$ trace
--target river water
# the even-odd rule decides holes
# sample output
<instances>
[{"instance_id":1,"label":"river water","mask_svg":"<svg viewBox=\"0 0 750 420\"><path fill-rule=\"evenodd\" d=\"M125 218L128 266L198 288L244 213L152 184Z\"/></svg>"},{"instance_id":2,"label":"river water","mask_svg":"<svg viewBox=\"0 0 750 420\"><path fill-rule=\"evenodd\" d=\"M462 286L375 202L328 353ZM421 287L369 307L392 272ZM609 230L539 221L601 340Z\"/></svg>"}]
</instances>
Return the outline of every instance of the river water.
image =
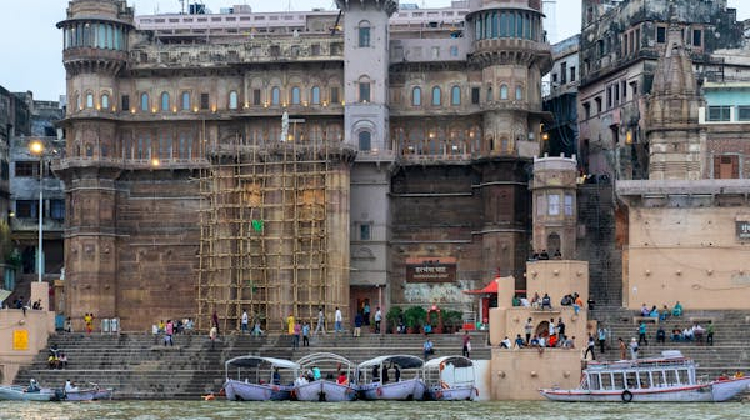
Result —
<instances>
[{"instance_id":1,"label":"river water","mask_svg":"<svg viewBox=\"0 0 750 420\"><path fill-rule=\"evenodd\" d=\"M700 404L638 404L608 403L599 404L583 403L519 402L385 402L316 403L284 402L265 402L261 403L216 401L209 402L187 401L113 401L109 402L46 403L20 402L0 402L0 420L219 420L332 420L426 420L435 419L458 420L480 419L553 420L573 419L578 420L709 420L750 418L747 407L744 403Z\"/></svg>"}]
</instances>

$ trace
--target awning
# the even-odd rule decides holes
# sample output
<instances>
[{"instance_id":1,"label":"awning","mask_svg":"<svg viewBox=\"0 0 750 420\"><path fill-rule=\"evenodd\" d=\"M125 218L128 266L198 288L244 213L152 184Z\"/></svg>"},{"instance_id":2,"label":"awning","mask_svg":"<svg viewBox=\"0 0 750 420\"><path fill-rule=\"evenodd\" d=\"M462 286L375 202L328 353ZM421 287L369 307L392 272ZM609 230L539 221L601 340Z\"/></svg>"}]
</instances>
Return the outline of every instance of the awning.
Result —
<instances>
[{"instance_id":1,"label":"awning","mask_svg":"<svg viewBox=\"0 0 750 420\"><path fill-rule=\"evenodd\" d=\"M464 290L463 293L469 295L474 295L495 294L498 292L497 283L494 279L486 286L482 289L474 290Z\"/></svg>"}]
</instances>

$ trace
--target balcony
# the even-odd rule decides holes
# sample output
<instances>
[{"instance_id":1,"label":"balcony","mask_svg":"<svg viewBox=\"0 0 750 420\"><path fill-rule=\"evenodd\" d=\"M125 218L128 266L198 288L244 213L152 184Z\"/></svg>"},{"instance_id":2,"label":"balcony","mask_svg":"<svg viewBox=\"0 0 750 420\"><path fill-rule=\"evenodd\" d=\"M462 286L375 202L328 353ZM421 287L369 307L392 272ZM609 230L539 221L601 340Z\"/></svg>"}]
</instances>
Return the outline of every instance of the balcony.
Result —
<instances>
[{"instance_id":1,"label":"balcony","mask_svg":"<svg viewBox=\"0 0 750 420\"><path fill-rule=\"evenodd\" d=\"M13 232L38 232L39 228L39 221L38 217L21 218L23 217L11 217L11 228ZM43 218L43 236L49 232L61 232L65 230L65 220L58 220L47 217Z\"/></svg>"},{"instance_id":2,"label":"balcony","mask_svg":"<svg viewBox=\"0 0 750 420\"><path fill-rule=\"evenodd\" d=\"M200 169L208 166L208 161L202 158L198 159L125 159L118 157L102 157L98 158L86 157L70 157L65 159L52 161L52 167L53 171L58 172L73 168L100 167L109 167L124 170L161 170Z\"/></svg>"},{"instance_id":3,"label":"balcony","mask_svg":"<svg viewBox=\"0 0 750 420\"><path fill-rule=\"evenodd\" d=\"M375 150L363 151L357 151L356 162L373 162L377 163L382 162L393 162L395 158L395 152L391 150L379 150Z\"/></svg>"}]
</instances>

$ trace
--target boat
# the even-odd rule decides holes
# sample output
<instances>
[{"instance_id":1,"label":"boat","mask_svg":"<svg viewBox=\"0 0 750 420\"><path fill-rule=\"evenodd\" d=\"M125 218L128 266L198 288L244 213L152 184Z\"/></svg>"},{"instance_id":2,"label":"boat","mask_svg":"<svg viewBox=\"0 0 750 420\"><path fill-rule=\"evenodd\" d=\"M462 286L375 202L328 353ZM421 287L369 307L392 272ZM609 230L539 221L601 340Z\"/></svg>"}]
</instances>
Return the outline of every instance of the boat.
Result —
<instances>
[{"instance_id":1,"label":"boat","mask_svg":"<svg viewBox=\"0 0 750 420\"><path fill-rule=\"evenodd\" d=\"M475 370L472 360L463 356L444 356L427 361L424 366L424 378L426 386L426 392L425 399L435 401L470 401L479 395L476 385L475 374Z\"/></svg>"},{"instance_id":2,"label":"boat","mask_svg":"<svg viewBox=\"0 0 750 420\"><path fill-rule=\"evenodd\" d=\"M20 386L0 386L0 401L61 401L64 397L63 390L40 388L36 381L32 379L28 387Z\"/></svg>"},{"instance_id":3,"label":"boat","mask_svg":"<svg viewBox=\"0 0 750 420\"><path fill-rule=\"evenodd\" d=\"M595 401L638 402L718 402L730 400L750 386L750 378L738 375L730 377L723 376L713 381L698 380L696 376L696 365L694 361L681 355L680 351L663 351L661 357L638 360L623 360L611 362L590 362L582 374L580 388L573 390L547 389L539 392L548 399L555 401L578 401L591 402Z\"/></svg>"},{"instance_id":4,"label":"boat","mask_svg":"<svg viewBox=\"0 0 750 420\"><path fill-rule=\"evenodd\" d=\"M293 381L300 367L297 363L282 359L249 355L237 357L225 362L225 373L226 379L224 387L227 400L235 401L280 401L291 400L294 389ZM237 379L229 379L229 368L237 368ZM260 379L263 375L267 379ZM262 373L261 369L268 371Z\"/></svg>"},{"instance_id":5,"label":"boat","mask_svg":"<svg viewBox=\"0 0 750 420\"><path fill-rule=\"evenodd\" d=\"M98 387L88 389L72 390L70 391L66 390L64 399L67 401L91 401L110 400L112 399L113 389L111 388L102 389Z\"/></svg>"},{"instance_id":6,"label":"boat","mask_svg":"<svg viewBox=\"0 0 750 420\"><path fill-rule=\"evenodd\" d=\"M332 353L315 353L300 359L297 363L300 367L300 377L295 382L295 391L296 399L300 401L329 401L334 402L351 401L356 398L356 390L351 381L353 370L357 366L347 359ZM339 374L346 376L346 381L338 381ZM318 379L314 378L317 373ZM303 374L309 371L308 375Z\"/></svg>"},{"instance_id":7,"label":"boat","mask_svg":"<svg viewBox=\"0 0 750 420\"><path fill-rule=\"evenodd\" d=\"M422 400L425 393L425 384L421 377L424 362L420 357L405 355L392 355L388 356L381 356L364 362L359 365L356 372L357 384L357 391L361 399L368 400ZM393 369L393 377L395 381L389 382L388 370ZM413 375L407 379L403 378Z\"/></svg>"}]
</instances>

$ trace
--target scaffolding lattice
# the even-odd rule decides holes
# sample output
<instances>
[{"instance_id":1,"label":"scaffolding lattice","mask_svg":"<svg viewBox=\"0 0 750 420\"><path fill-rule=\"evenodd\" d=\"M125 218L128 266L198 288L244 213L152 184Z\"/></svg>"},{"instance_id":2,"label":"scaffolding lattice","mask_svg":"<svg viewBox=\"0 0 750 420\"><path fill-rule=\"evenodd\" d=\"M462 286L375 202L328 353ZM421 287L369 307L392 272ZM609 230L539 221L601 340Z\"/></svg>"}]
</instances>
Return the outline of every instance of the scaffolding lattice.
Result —
<instances>
[{"instance_id":1,"label":"scaffolding lattice","mask_svg":"<svg viewBox=\"0 0 750 420\"><path fill-rule=\"evenodd\" d=\"M308 321L313 329L317 321L319 308L323 308L327 323L332 323L336 305L345 313L349 298L348 237L349 163L353 155L339 143L319 142L299 145L296 141L246 144L238 134L231 145L216 146L210 151L211 165L202 172L200 184L203 197L200 213L201 229L197 327L201 330L209 330L215 312L222 332L239 329L243 310L247 311L251 330L257 319L264 330L277 331L285 329L285 318L291 314L301 322Z\"/></svg>"}]
</instances>

